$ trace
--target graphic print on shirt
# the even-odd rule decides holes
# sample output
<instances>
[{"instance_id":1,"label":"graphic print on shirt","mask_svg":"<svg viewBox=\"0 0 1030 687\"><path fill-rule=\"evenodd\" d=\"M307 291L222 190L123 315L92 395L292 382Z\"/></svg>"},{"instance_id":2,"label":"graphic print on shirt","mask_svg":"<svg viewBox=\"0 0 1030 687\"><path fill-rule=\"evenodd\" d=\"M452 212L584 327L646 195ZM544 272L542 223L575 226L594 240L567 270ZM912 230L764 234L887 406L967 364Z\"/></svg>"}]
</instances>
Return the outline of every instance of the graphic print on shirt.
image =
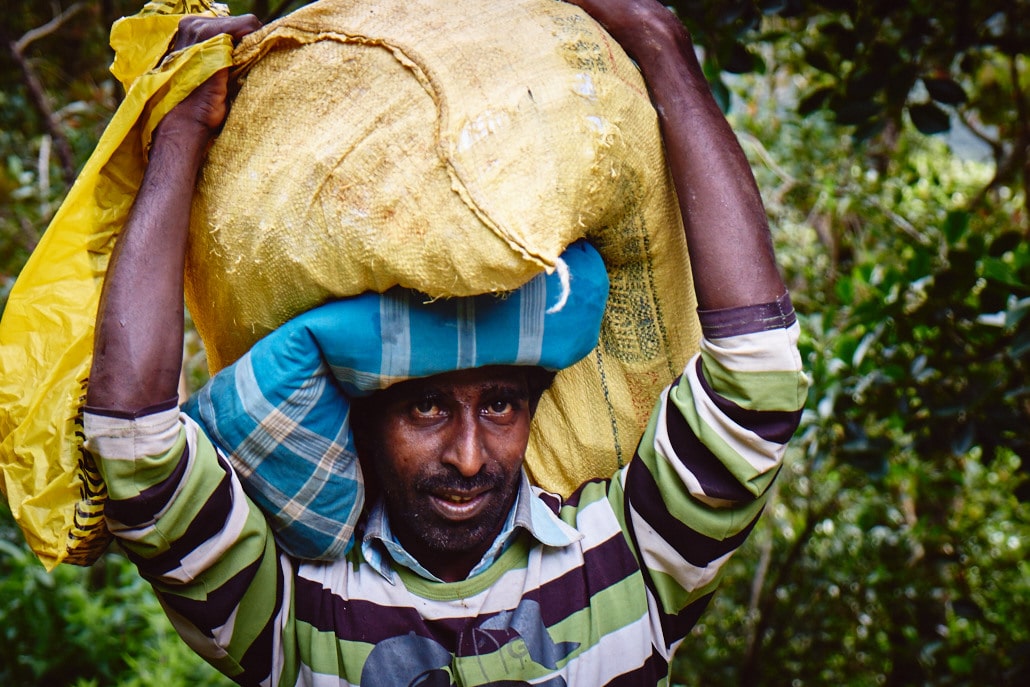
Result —
<instances>
[{"instance_id":1,"label":"graphic print on shirt","mask_svg":"<svg viewBox=\"0 0 1030 687\"><path fill-rule=\"evenodd\" d=\"M542 618L539 602L524 598L514 611L504 611L471 629L471 643L477 658L492 654L500 655L500 663L479 661L483 681L474 683L486 687L521 687L530 683L509 678L519 673L527 656L530 661L547 669L556 670L560 661L568 656L581 645L577 642L554 643ZM454 657L445 647L431 638L419 636L412 632L406 635L393 637L379 642L369 655L362 670L360 687L457 687L450 668ZM555 676L548 681L534 683L543 687L568 687L563 677ZM467 637L459 635L457 647L463 646Z\"/></svg>"}]
</instances>

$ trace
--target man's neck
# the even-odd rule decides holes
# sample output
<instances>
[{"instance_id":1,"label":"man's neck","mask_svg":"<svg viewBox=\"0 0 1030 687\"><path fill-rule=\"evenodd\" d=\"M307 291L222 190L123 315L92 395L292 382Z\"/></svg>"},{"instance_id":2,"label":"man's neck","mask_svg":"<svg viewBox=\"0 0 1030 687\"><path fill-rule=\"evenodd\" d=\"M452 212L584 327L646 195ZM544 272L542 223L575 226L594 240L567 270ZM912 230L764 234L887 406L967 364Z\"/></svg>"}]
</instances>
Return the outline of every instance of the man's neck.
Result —
<instances>
[{"instance_id":1,"label":"man's neck","mask_svg":"<svg viewBox=\"0 0 1030 687\"><path fill-rule=\"evenodd\" d=\"M493 539L484 546L469 551L453 552L442 552L430 550L414 543L410 544L403 539L398 539L403 547L433 575L444 582L455 582L467 579L470 573L483 557L492 543ZM501 533L497 531L495 536Z\"/></svg>"}]
</instances>

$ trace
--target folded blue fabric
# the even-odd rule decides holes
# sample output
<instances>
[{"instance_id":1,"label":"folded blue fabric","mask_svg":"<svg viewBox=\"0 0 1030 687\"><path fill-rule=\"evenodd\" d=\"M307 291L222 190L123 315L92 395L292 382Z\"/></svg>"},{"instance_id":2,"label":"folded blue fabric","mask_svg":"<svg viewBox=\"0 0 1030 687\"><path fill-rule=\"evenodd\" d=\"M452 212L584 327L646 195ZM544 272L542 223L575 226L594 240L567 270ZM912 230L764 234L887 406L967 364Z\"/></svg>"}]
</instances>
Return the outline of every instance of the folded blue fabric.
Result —
<instances>
[{"instance_id":1,"label":"folded blue fabric","mask_svg":"<svg viewBox=\"0 0 1030 687\"><path fill-rule=\"evenodd\" d=\"M266 515L283 550L298 558L325 560L342 557L351 545L354 528L364 503L364 486L349 425L350 397L366 395L407 379L489 365L533 365L559 371L586 356L596 345L608 294L607 273L598 252L582 240L569 247L561 258L567 269L534 278L518 290L504 294L430 301L414 291L396 288L381 294L369 293L329 303L294 318L255 344L245 356L213 377L183 408L231 460L248 494Z\"/></svg>"}]
</instances>

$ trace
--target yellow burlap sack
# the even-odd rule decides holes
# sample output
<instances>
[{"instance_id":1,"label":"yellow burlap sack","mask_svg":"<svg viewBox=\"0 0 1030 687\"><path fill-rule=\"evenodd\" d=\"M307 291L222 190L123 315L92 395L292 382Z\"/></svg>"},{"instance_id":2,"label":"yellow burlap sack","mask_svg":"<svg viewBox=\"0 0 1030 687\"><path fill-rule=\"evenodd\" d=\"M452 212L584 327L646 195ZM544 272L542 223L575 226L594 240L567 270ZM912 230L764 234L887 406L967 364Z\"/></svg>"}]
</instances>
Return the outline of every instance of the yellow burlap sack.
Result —
<instances>
[{"instance_id":1,"label":"yellow burlap sack","mask_svg":"<svg viewBox=\"0 0 1030 687\"><path fill-rule=\"evenodd\" d=\"M509 290L554 264L566 246L585 235L599 248L611 273L611 300L596 353L561 375L540 406L527 463L532 478L547 488L565 493L587 478L609 475L631 456L653 402L695 348L698 331L686 255L674 192L666 171L657 119L638 71L616 43L579 8L553 0L379 0L323 0L300 9L243 40L234 57L246 69L224 130L210 151L194 203L187 269L187 304L206 347L212 371L232 363L257 340L293 316L330 298L403 285L437 298Z\"/></svg>"},{"instance_id":2,"label":"yellow burlap sack","mask_svg":"<svg viewBox=\"0 0 1030 687\"><path fill-rule=\"evenodd\" d=\"M62 561L88 565L104 550L110 538L102 516L107 492L91 457L82 449L82 408L92 356L94 319L108 258L138 190L145 164L144 151L159 120L199 83L231 63L232 42L223 36L194 47L150 72L168 48L181 13L214 13L219 10L204 0L171 0L165 4L151 3L141 14L119 21L112 30L111 42L118 55L112 70L127 88L126 97L14 285L0 321L0 487L31 548L49 570Z\"/></svg>"}]
</instances>

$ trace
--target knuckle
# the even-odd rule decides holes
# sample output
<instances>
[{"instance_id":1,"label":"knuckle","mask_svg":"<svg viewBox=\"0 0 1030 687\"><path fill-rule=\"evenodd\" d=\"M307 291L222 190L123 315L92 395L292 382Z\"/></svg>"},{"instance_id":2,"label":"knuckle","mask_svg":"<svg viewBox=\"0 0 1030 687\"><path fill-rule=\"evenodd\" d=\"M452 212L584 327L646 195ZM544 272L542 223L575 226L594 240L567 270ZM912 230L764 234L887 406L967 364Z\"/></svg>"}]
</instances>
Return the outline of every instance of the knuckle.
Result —
<instances>
[{"instance_id":1,"label":"knuckle","mask_svg":"<svg viewBox=\"0 0 1030 687\"><path fill-rule=\"evenodd\" d=\"M200 23L199 18L192 16L186 16L179 20L178 26L178 30L185 38L194 37L198 32Z\"/></svg>"}]
</instances>

